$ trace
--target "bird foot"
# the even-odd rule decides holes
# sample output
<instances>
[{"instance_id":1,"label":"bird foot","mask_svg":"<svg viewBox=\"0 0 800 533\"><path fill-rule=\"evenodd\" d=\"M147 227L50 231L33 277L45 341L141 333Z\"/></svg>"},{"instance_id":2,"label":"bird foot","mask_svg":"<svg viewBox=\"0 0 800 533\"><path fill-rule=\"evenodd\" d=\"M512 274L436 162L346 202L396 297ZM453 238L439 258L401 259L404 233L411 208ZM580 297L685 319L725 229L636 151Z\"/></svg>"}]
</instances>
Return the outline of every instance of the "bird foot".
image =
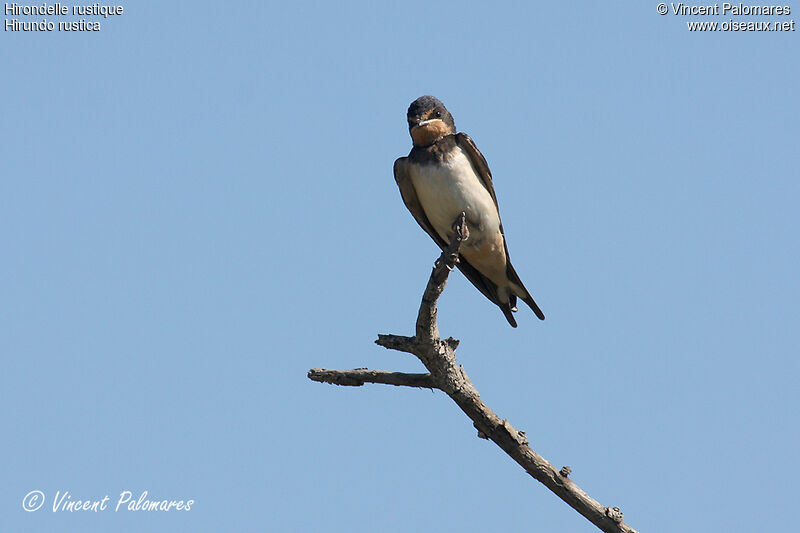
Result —
<instances>
[{"instance_id":1,"label":"bird foot","mask_svg":"<svg viewBox=\"0 0 800 533\"><path fill-rule=\"evenodd\" d=\"M452 254L450 258L452 260L453 266L450 265L448 261L445 261L445 266L448 270L449 271L453 271L455 267L459 262L459 259L458 254ZM436 260L434 266L437 267L441 262L441 256L440 258Z\"/></svg>"},{"instance_id":2,"label":"bird foot","mask_svg":"<svg viewBox=\"0 0 800 533\"><path fill-rule=\"evenodd\" d=\"M466 216L465 212L461 212L452 226L456 236L456 239L461 242L466 241L469 237L469 230L466 221Z\"/></svg>"}]
</instances>

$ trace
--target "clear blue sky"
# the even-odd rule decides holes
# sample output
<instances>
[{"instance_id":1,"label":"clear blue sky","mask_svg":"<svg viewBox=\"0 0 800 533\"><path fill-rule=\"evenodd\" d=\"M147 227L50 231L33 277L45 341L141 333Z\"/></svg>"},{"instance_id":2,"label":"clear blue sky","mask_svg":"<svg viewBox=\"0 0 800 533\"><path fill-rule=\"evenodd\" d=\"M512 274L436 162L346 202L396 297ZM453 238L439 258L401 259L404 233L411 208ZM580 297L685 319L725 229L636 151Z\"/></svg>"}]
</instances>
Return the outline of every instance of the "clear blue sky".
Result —
<instances>
[{"instance_id":1,"label":"clear blue sky","mask_svg":"<svg viewBox=\"0 0 800 533\"><path fill-rule=\"evenodd\" d=\"M517 331L459 274L453 276L440 303L440 330L463 341L457 354L488 405L528 435L534 448L557 466L569 464L575 481L603 504L621 507L629 524L643 532L789 530L795 527L798 433L800 120L799 33L688 32L685 17L657 14L655 2L518 5L410 3L186 2L126 2L124 16L103 21L100 33L2 33L0 228L1 461L0 530L11 532L240 532L595 531L594 527L539 485L491 443L478 439L471 423L443 393L386 387L338 388L307 381L309 367L421 370L417 360L373 345L377 333L411 334L419 298L438 250L404 208L392 176L392 162L411 148L404 115L409 102L424 93L440 97L490 162L513 262L548 317L543 323L521 307ZM69 491L74 499L117 498L124 489L158 499L195 499L191 512L52 513L55 491ZM22 510L23 496L41 489L47 504L34 514ZM778 22L800 17L800 3L796 15L735 19Z\"/></svg>"}]
</instances>

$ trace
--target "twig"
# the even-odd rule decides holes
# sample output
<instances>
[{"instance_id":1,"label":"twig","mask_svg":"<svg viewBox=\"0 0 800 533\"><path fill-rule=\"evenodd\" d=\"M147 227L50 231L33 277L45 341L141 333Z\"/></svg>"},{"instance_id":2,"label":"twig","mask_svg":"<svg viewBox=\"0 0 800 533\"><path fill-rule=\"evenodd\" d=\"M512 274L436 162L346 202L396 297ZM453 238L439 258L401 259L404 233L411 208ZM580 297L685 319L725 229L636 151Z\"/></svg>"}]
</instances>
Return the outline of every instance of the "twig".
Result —
<instances>
[{"instance_id":1,"label":"twig","mask_svg":"<svg viewBox=\"0 0 800 533\"><path fill-rule=\"evenodd\" d=\"M590 497L568 477L571 472L569 466L558 470L531 448L524 432L517 430L506 420L501 419L480 400L480 396L462 367L457 364L455 352L459 342L453 338L439 339L436 303L446 284L449 273L457 263L460 245L469 237L463 212L454 224L454 234L448 247L436 262L423 295L416 323L416 337L380 335L376 343L387 348L414 354L428 368L429 374L407 374L367 369L337 370L311 369L307 376L315 381L344 385L359 386L365 383L376 383L440 389L453 399L462 410L473 422L479 437L492 440L531 475L600 529L608 533L637 533L634 529L623 522L623 515L617 507L606 507Z\"/></svg>"},{"instance_id":2,"label":"twig","mask_svg":"<svg viewBox=\"0 0 800 533\"><path fill-rule=\"evenodd\" d=\"M362 386L366 383L373 383L433 389L437 388L431 374L415 374L366 369L340 370L332 370L315 368L308 371L308 377L314 381L345 386Z\"/></svg>"}]
</instances>

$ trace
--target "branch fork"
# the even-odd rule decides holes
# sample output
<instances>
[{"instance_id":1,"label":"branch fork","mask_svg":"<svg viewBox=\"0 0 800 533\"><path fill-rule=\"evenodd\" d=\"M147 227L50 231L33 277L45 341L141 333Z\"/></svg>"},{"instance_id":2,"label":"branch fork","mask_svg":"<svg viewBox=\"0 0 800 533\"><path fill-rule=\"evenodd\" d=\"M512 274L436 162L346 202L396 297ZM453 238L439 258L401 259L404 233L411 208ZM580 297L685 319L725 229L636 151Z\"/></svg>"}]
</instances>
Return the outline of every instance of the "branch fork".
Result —
<instances>
[{"instance_id":1,"label":"branch fork","mask_svg":"<svg viewBox=\"0 0 800 533\"><path fill-rule=\"evenodd\" d=\"M449 274L457 264L461 245L470 236L463 211L455 221L451 241L436 262L423 295L416 323L416 333L414 337L380 334L375 342L384 348L414 354L429 372L415 374L366 369L334 370L315 368L308 371L308 378L314 381L345 386L362 386L367 383L372 383L441 390L449 396L473 422L480 438L492 440L531 475L601 530L608 533L638 533L622 521L623 515L617 507L606 507L590 497L568 477L572 470L567 466L559 470L532 449L524 432L516 429L506 420L500 418L480 400L480 396L464 370L457 362L455 354L459 341L452 338L440 339L437 321L437 302L445 287Z\"/></svg>"}]
</instances>

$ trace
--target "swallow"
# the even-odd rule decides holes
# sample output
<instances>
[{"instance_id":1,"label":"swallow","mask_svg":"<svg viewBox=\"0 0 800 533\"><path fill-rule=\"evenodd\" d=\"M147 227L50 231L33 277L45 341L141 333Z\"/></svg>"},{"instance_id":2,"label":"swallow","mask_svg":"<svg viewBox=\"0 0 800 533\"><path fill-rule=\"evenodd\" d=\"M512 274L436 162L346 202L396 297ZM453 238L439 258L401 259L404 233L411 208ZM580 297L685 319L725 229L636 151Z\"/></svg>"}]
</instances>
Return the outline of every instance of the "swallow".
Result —
<instances>
[{"instance_id":1,"label":"swallow","mask_svg":"<svg viewBox=\"0 0 800 533\"><path fill-rule=\"evenodd\" d=\"M489 167L485 159L471 138L466 133L457 133L452 115L438 99L432 96L422 96L411 103L406 114L413 146L408 156L397 159L394 164L394 176L404 202L416 221L442 250L446 248L454 232L453 224L461 212L465 213L469 237L460 247L458 268L477 289L500 309L511 326L518 327L515 317L517 297L522 299L533 311L539 319L544 320L544 315L520 279L511 263Z\"/></svg>"}]
</instances>

